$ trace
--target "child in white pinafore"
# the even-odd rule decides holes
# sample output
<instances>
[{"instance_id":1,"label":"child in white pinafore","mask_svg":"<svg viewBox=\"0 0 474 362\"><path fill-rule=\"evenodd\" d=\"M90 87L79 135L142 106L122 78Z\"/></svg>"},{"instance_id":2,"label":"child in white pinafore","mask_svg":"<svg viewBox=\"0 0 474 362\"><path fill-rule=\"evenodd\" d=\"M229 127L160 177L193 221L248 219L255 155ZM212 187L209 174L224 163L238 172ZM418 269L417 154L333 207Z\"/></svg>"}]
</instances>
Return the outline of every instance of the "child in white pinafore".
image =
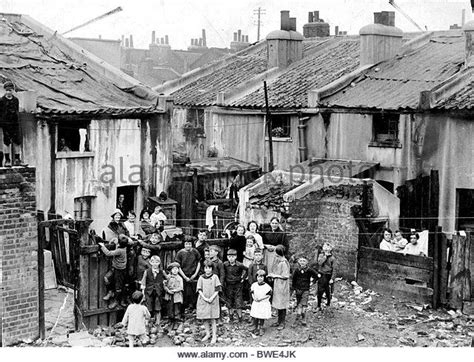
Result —
<instances>
[{"instance_id":1,"label":"child in white pinafore","mask_svg":"<svg viewBox=\"0 0 474 362\"><path fill-rule=\"evenodd\" d=\"M251 332L255 334L264 335L263 325L265 319L271 319L271 307L270 300L272 289L264 280L266 273L264 270L257 270L257 282L254 282L251 287L251 291L253 299L250 314L254 319L254 326Z\"/></svg>"},{"instance_id":2,"label":"child in white pinafore","mask_svg":"<svg viewBox=\"0 0 474 362\"><path fill-rule=\"evenodd\" d=\"M143 299L143 293L139 291L135 291L132 295L132 301L133 303L128 306L122 321L121 324L127 327L127 331L129 343L129 347L133 347L136 336L140 338L146 336L146 326L147 322L150 318L150 314L146 306L140 304Z\"/></svg>"}]
</instances>

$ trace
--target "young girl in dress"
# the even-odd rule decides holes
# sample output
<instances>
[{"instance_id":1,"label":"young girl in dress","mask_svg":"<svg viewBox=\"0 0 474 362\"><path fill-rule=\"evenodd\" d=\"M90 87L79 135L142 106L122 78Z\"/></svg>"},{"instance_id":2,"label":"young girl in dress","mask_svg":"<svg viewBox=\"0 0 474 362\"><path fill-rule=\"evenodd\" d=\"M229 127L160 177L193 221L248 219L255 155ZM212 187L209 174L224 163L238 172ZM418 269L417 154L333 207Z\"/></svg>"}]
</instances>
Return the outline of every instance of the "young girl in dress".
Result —
<instances>
[{"instance_id":1,"label":"young girl in dress","mask_svg":"<svg viewBox=\"0 0 474 362\"><path fill-rule=\"evenodd\" d=\"M265 274L265 270L257 270L257 281L252 284L251 289L252 296L253 300L251 308L250 314L254 319L254 326L251 332L255 334L264 335L263 325L265 319L271 319L271 310L270 297L272 292L272 288L264 281Z\"/></svg>"},{"instance_id":2,"label":"young girl in dress","mask_svg":"<svg viewBox=\"0 0 474 362\"><path fill-rule=\"evenodd\" d=\"M253 235L248 235L246 238L246 247L243 256L244 256L243 261L244 266L248 267L253 263L255 250L256 248L255 243L255 239Z\"/></svg>"},{"instance_id":3,"label":"young girl in dress","mask_svg":"<svg viewBox=\"0 0 474 362\"><path fill-rule=\"evenodd\" d=\"M128 306L122 321L122 325L127 327L127 331L129 343L129 347L134 347L134 342L136 337L142 337L146 335L146 328L147 320L150 319L150 314L146 306L140 304L143 298L143 293L139 291L135 291L132 295L132 301L133 303Z\"/></svg>"},{"instance_id":4,"label":"young girl in dress","mask_svg":"<svg viewBox=\"0 0 474 362\"><path fill-rule=\"evenodd\" d=\"M218 295L221 290L221 284L217 275L213 274L213 262L207 259L204 263L204 274L199 277L197 284L197 291L199 295L198 297L196 309L196 318L204 320L206 335L203 337L202 342L206 342L211 336L210 329L212 325L212 337L211 344L215 344L217 339L217 328L216 321L220 316L220 312Z\"/></svg>"}]
</instances>

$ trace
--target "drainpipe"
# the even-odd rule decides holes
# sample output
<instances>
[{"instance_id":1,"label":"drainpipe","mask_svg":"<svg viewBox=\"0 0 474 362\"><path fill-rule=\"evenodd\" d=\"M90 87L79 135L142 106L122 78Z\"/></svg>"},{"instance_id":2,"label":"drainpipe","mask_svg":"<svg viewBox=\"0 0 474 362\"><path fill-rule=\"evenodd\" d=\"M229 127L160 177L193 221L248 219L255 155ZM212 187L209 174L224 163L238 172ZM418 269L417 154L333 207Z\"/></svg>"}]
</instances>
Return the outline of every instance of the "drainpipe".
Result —
<instances>
[{"instance_id":1,"label":"drainpipe","mask_svg":"<svg viewBox=\"0 0 474 362\"><path fill-rule=\"evenodd\" d=\"M302 117L304 118L299 118L298 130L299 140L299 154L300 162L303 162L307 160L308 156L308 151L306 137L306 133L307 121L311 118L309 117Z\"/></svg>"}]
</instances>

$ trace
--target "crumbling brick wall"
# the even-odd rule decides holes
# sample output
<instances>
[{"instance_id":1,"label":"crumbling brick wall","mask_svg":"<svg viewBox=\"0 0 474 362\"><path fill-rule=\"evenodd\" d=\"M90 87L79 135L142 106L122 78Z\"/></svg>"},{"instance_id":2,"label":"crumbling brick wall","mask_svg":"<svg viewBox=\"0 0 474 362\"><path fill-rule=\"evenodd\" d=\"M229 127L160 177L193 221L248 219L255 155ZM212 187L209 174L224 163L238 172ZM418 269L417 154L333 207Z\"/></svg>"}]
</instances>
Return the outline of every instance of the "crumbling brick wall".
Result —
<instances>
[{"instance_id":1,"label":"crumbling brick wall","mask_svg":"<svg viewBox=\"0 0 474 362\"><path fill-rule=\"evenodd\" d=\"M322 246L324 242L330 242L334 247L334 255L337 261L336 275L351 280L355 279L356 271L359 230L356 224L354 216L354 210L359 210L362 202L363 185L339 185L325 188L309 194L303 198L291 202L289 208L290 217L287 221L287 228L290 238L290 252L297 255L301 254L306 256L311 262L315 258L318 246ZM372 192L370 187L368 192L369 206L372 202Z\"/></svg>"},{"instance_id":2,"label":"crumbling brick wall","mask_svg":"<svg viewBox=\"0 0 474 362\"><path fill-rule=\"evenodd\" d=\"M35 168L14 167L12 168L0 168L0 244L1 278L0 311L1 341L3 346L7 346L28 338L37 338L39 334L38 309L38 293L37 232L35 186Z\"/></svg>"}]
</instances>

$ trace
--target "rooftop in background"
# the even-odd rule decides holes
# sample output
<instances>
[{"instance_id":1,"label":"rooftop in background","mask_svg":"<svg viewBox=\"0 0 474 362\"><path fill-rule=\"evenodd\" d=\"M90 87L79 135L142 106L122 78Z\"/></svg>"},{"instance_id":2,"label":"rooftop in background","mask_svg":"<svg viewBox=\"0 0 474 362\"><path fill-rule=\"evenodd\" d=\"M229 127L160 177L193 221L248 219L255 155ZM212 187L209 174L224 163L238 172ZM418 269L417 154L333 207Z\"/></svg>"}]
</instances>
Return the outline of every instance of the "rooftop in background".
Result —
<instances>
[{"instance_id":1,"label":"rooftop in background","mask_svg":"<svg viewBox=\"0 0 474 362\"><path fill-rule=\"evenodd\" d=\"M47 28L39 30L25 24L21 15L2 14L7 20L0 23L0 81L12 80L18 91L33 90L38 94L37 103L41 113L58 114L82 114L87 113L113 115L160 113L164 111L157 109L150 101L137 97L131 88L121 88L94 67L84 63L84 55L80 60L75 57L73 52L68 53L64 50L69 46L61 47L60 42L68 42L61 37L51 33L51 37L47 37L43 34ZM116 80L120 77L121 72L115 72ZM123 74L124 79L128 76Z\"/></svg>"},{"instance_id":2,"label":"rooftop in background","mask_svg":"<svg viewBox=\"0 0 474 362\"><path fill-rule=\"evenodd\" d=\"M177 168L173 170L173 177L185 177L192 176L194 168L196 169L199 176L205 175L224 174L236 172L249 172L261 170L261 167L232 157L209 157L198 160L193 160L184 167Z\"/></svg>"},{"instance_id":3,"label":"rooftop in background","mask_svg":"<svg viewBox=\"0 0 474 362\"><path fill-rule=\"evenodd\" d=\"M369 108L389 110L413 110L419 108L420 92L430 90L460 71L465 59L465 39L461 31L457 30L434 32L424 45L401 54L392 59L380 63L368 70L355 79L346 87L333 95L323 99L318 103L323 107L360 108ZM454 98L458 101L469 98L470 89L466 89L451 100L451 106L454 106Z\"/></svg>"}]
</instances>

